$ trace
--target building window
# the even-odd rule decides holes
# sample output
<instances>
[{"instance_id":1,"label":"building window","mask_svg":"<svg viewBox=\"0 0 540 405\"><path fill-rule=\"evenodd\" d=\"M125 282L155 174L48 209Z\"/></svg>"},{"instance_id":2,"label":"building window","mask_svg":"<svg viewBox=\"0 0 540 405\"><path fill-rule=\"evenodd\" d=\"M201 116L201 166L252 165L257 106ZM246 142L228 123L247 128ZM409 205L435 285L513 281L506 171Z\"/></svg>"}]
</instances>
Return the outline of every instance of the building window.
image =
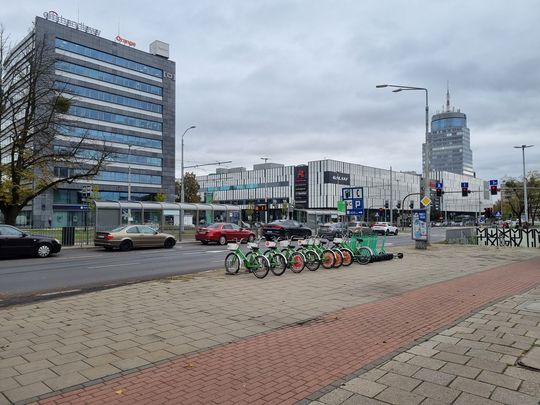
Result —
<instances>
[{"instance_id":1,"label":"building window","mask_svg":"<svg viewBox=\"0 0 540 405\"><path fill-rule=\"evenodd\" d=\"M59 132L63 135L89 139L101 140L129 145L160 149L162 148L162 143L160 140L145 138L137 136L116 133L79 127L69 126L64 125L60 127Z\"/></svg>"},{"instance_id":2,"label":"building window","mask_svg":"<svg viewBox=\"0 0 540 405\"><path fill-rule=\"evenodd\" d=\"M57 90L89 98L120 105L153 112L158 113L162 113L162 107L161 105L132 98L120 95L93 89L87 87L70 84L63 82L55 82L54 86Z\"/></svg>"},{"instance_id":3,"label":"building window","mask_svg":"<svg viewBox=\"0 0 540 405\"><path fill-rule=\"evenodd\" d=\"M58 38L56 38L55 43L56 48L62 49L74 53L90 58L105 62L139 72L159 78L163 78L163 70L130 60L100 51L74 43Z\"/></svg>"},{"instance_id":4,"label":"building window","mask_svg":"<svg viewBox=\"0 0 540 405\"><path fill-rule=\"evenodd\" d=\"M77 75L86 77L120 86L144 92L161 96L163 92L161 87L152 85L146 83L116 75L89 68L65 61L58 61L54 64L56 69Z\"/></svg>"},{"instance_id":5,"label":"building window","mask_svg":"<svg viewBox=\"0 0 540 405\"><path fill-rule=\"evenodd\" d=\"M69 114L72 115L96 120L131 126L157 131L162 131L162 123L154 121L146 120L118 114L77 106L71 106L69 110Z\"/></svg>"}]
</instances>

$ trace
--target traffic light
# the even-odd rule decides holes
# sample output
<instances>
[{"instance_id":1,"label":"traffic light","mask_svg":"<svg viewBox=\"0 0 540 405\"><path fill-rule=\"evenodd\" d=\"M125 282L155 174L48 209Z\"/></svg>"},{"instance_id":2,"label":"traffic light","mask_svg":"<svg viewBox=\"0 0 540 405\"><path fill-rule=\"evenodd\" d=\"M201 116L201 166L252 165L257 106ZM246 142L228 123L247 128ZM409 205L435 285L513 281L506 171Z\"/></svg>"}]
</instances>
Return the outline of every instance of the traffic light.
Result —
<instances>
[{"instance_id":1,"label":"traffic light","mask_svg":"<svg viewBox=\"0 0 540 405\"><path fill-rule=\"evenodd\" d=\"M491 195L497 195L498 193L498 189L497 185L491 185L490 187Z\"/></svg>"},{"instance_id":2,"label":"traffic light","mask_svg":"<svg viewBox=\"0 0 540 405\"><path fill-rule=\"evenodd\" d=\"M469 193L468 186L468 182L461 182L462 193L462 197L467 197Z\"/></svg>"},{"instance_id":3,"label":"traffic light","mask_svg":"<svg viewBox=\"0 0 540 405\"><path fill-rule=\"evenodd\" d=\"M496 180L489 180L490 188L491 195L497 195L498 191L498 180L494 179Z\"/></svg>"},{"instance_id":4,"label":"traffic light","mask_svg":"<svg viewBox=\"0 0 540 405\"><path fill-rule=\"evenodd\" d=\"M397 209L400 209L401 207L401 202L399 201L398 200L396 205Z\"/></svg>"},{"instance_id":5,"label":"traffic light","mask_svg":"<svg viewBox=\"0 0 540 405\"><path fill-rule=\"evenodd\" d=\"M414 201L410 201L409 206L410 209L413 209L414 207Z\"/></svg>"},{"instance_id":6,"label":"traffic light","mask_svg":"<svg viewBox=\"0 0 540 405\"><path fill-rule=\"evenodd\" d=\"M491 218L492 216L492 208L486 207L488 208L485 208L484 216L487 218Z\"/></svg>"},{"instance_id":7,"label":"traffic light","mask_svg":"<svg viewBox=\"0 0 540 405\"><path fill-rule=\"evenodd\" d=\"M443 189L443 183L439 181L437 181L436 184L436 195L437 197L441 197L443 194L444 193L442 189Z\"/></svg>"},{"instance_id":8,"label":"traffic light","mask_svg":"<svg viewBox=\"0 0 540 405\"><path fill-rule=\"evenodd\" d=\"M386 200L385 199L384 208L388 209L389 207L389 202L390 201Z\"/></svg>"}]
</instances>

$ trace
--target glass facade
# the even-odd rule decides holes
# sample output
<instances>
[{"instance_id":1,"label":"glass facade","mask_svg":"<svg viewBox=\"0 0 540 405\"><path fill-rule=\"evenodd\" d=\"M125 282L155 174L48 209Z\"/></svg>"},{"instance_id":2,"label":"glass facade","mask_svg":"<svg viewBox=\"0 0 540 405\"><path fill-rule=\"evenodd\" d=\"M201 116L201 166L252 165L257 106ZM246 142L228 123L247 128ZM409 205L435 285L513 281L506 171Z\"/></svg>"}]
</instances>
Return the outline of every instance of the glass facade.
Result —
<instances>
[{"instance_id":1,"label":"glass facade","mask_svg":"<svg viewBox=\"0 0 540 405\"><path fill-rule=\"evenodd\" d=\"M56 69L77 75L90 78L128 88L133 89L152 94L161 96L163 92L162 88L158 86L152 85L146 83L121 76L115 75L69 62L63 61L58 61L54 64Z\"/></svg>"},{"instance_id":2,"label":"glass facade","mask_svg":"<svg viewBox=\"0 0 540 405\"><path fill-rule=\"evenodd\" d=\"M102 140L112 142L125 144L129 145L146 147L151 148L161 149L163 143L159 140L146 138L132 135L128 135L99 130L63 125L65 126L60 127L60 132L68 136L98 140Z\"/></svg>"},{"instance_id":3,"label":"glass facade","mask_svg":"<svg viewBox=\"0 0 540 405\"><path fill-rule=\"evenodd\" d=\"M433 120L431 126L432 131L436 131L451 128L461 128L466 126L466 119L464 118L445 118L447 119L443 119Z\"/></svg>"},{"instance_id":4,"label":"glass facade","mask_svg":"<svg viewBox=\"0 0 540 405\"><path fill-rule=\"evenodd\" d=\"M80 117L119 124L141 128L157 131L162 131L162 123L143 119L136 118L124 115L111 113L103 111L77 106L70 106L68 114Z\"/></svg>"},{"instance_id":5,"label":"glass facade","mask_svg":"<svg viewBox=\"0 0 540 405\"><path fill-rule=\"evenodd\" d=\"M126 172L102 171L98 175L93 177L95 180L99 180L119 182L127 183L128 181L132 183L159 184L161 184L161 176L151 175L132 173L130 175Z\"/></svg>"},{"instance_id":6,"label":"glass facade","mask_svg":"<svg viewBox=\"0 0 540 405\"><path fill-rule=\"evenodd\" d=\"M55 43L56 48L62 49L74 53L90 58L126 68L132 70L159 78L163 78L163 71L159 69L124 58L100 51L78 44L58 38L56 38Z\"/></svg>"},{"instance_id":7,"label":"glass facade","mask_svg":"<svg viewBox=\"0 0 540 405\"><path fill-rule=\"evenodd\" d=\"M148 111L158 113L162 113L162 107L161 105L124 96L85 87L57 81L54 85L55 88L60 91L85 97L106 102Z\"/></svg>"}]
</instances>

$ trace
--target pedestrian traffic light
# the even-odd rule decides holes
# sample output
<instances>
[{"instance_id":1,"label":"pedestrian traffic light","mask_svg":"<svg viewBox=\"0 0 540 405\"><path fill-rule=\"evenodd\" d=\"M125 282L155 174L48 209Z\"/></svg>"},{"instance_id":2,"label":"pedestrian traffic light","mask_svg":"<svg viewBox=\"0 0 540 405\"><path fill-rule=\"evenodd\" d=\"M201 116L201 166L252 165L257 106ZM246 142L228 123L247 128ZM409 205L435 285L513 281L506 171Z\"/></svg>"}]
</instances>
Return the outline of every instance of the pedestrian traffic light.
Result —
<instances>
[{"instance_id":1,"label":"pedestrian traffic light","mask_svg":"<svg viewBox=\"0 0 540 405\"><path fill-rule=\"evenodd\" d=\"M496 185L491 185L490 187L491 195L497 195L498 193L498 186Z\"/></svg>"},{"instance_id":2,"label":"pedestrian traffic light","mask_svg":"<svg viewBox=\"0 0 540 405\"><path fill-rule=\"evenodd\" d=\"M409 206L410 209L413 209L414 207L414 201L410 201Z\"/></svg>"},{"instance_id":3,"label":"pedestrian traffic light","mask_svg":"<svg viewBox=\"0 0 540 405\"><path fill-rule=\"evenodd\" d=\"M385 199L384 208L388 209L389 207L389 202L390 201L386 200Z\"/></svg>"},{"instance_id":4,"label":"pedestrian traffic light","mask_svg":"<svg viewBox=\"0 0 540 405\"><path fill-rule=\"evenodd\" d=\"M396 205L397 209L400 209L401 207L401 202L399 201L398 200Z\"/></svg>"}]
</instances>

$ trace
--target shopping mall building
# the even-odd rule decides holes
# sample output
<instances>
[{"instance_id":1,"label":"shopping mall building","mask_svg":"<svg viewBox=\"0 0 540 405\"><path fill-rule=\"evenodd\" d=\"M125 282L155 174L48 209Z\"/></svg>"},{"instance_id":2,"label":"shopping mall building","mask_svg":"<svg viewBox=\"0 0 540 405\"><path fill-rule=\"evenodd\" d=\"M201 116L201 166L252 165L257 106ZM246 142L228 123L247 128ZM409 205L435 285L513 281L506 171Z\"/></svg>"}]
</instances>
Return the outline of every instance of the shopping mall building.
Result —
<instances>
[{"instance_id":1,"label":"shopping mall building","mask_svg":"<svg viewBox=\"0 0 540 405\"><path fill-rule=\"evenodd\" d=\"M372 167L327 159L309 162L295 167L274 163L255 164L252 171L245 168L218 169L216 173L197 177L200 187L200 194L203 201L208 202L239 205L242 209L242 218L246 221L255 222L288 217L292 217L308 224L315 224L335 219L340 215L337 209L338 201L342 200L342 188L363 187L364 215L355 219L370 221L385 218L389 221L391 208L394 221L402 214L404 219L410 216L411 205L415 208L420 208L422 178L419 174ZM433 219L450 220L457 217L474 217L483 213L484 208L492 206L488 182L471 176L440 171L432 173L432 215ZM435 181L443 182L443 197L435 197ZM461 182L467 182L471 193L466 197L462 197Z\"/></svg>"}]
</instances>

